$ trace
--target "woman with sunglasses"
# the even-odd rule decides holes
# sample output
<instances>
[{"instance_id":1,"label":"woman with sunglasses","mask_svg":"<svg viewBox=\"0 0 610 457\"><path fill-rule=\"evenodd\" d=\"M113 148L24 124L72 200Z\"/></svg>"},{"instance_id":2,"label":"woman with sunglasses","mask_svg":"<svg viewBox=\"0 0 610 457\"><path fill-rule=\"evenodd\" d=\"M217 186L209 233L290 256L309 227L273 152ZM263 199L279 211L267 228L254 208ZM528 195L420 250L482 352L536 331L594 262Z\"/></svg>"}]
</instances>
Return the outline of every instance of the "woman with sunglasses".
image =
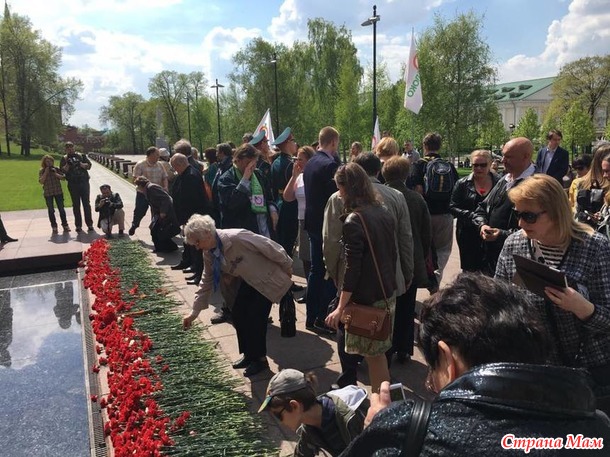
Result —
<instances>
[{"instance_id":1,"label":"woman with sunglasses","mask_svg":"<svg viewBox=\"0 0 610 457\"><path fill-rule=\"evenodd\" d=\"M507 193L514 206L514 212L521 230L508 237L501 252L496 271L496 277L510 281L515 277L516 269L513 255L517 254L558 269L565 273L569 287L563 288L545 287L545 298L527 292L544 320L553 342L550 360L554 364L587 368L595 383L595 392L599 397L610 391L610 245L605 237L597 233L589 226L574 220L566 194L557 180L547 175L537 174L525 180ZM609 404L598 404L598 408L610 412Z\"/></svg>"},{"instance_id":2,"label":"woman with sunglasses","mask_svg":"<svg viewBox=\"0 0 610 457\"><path fill-rule=\"evenodd\" d=\"M471 153L470 158L472 173L458 180L452 193L450 204L451 214L457 219L456 236L460 254L461 267L463 271L482 271L484 254L483 245L478 226L473 225L474 211L484 199L500 178L497 174L491 172L492 155L489 150L476 150Z\"/></svg>"}]
</instances>

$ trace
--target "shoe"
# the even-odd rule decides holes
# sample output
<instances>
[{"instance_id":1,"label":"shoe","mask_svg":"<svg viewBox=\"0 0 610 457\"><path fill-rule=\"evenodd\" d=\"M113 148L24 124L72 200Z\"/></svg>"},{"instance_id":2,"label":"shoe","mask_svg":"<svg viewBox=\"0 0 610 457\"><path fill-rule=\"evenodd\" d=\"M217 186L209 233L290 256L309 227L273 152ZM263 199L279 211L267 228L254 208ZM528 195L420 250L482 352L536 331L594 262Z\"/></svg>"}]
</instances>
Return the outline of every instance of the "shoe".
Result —
<instances>
[{"instance_id":1,"label":"shoe","mask_svg":"<svg viewBox=\"0 0 610 457\"><path fill-rule=\"evenodd\" d=\"M113 237L111 233L107 233L105 236L106 239L112 239Z\"/></svg>"},{"instance_id":2,"label":"shoe","mask_svg":"<svg viewBox=\"0 0 610 457\"><path fill-rule=\"evenodd\" d=\"M213 316L210 321L212 325L223 323L232 323L232 315L230 311L228 309L222 308L220 312Z\"/></svg>"},{"instance_id":3,"label":"shoe","mask_svg":"<svg viewBox=\"0 0 610 457\"><path fill-rule=\"evenodd\" d=\"M291 287L291 291L294 292L300 292L305 290L305 287L294 283L293 284Z\"/></svg>"},{"instance_id":4,"label":"shoe","mask_svg":"<svg viewBox=\"0 0 610 457\"><path fill-rule=\"evenodd\" d=\"M305 327L306 329L311 331L315 331L315 328L313 323L310 323L306 322Z\"/></svg>"},{"instance_id":5,"label":"shoe","mask_svg":"<svg viewBox=\"0 0 610 457\"><path fill-rule=\"evenodd\" d=\"M88 227L88 231L90 232L94 231L94 227L91 225L89 226Z\"/></svg>"},{"instance_id":6,"label":"shoe","mask_svg":"<svg viewBox=\"0 0 610 457\"><path fill-rule=\"evenodd\" d=\"M119 230L118 235L120 237L124 237L124 230Z\"/></svg>"},{"instance_id":7,"label":"shoe","mask_svg":"<svg viewBox=\"0 0 610 457\"><path fill-rule=\"evenodd\" d=\"M135 234L136 228L137 227L132 226L129 230L128 232L129 236L133 236Z\"/></svg>"},{"instance_id":8,"label":"shoe","mask_svg":"<svg viewBox=\"0 0 610 457\"><path fill-rule=\"evenodd\" d=\"M8 236L7 236L1 240L0 241L0 242L4 244L4 243L15 242L19 240L17 239L15 239Z\"/></svg>"},{"instance_id":9,"label":"shoe","mask_svg":"<svg viewBox=\"0 0 610 457\"><path fill-rule=\"evenodd\" d=\"M171 270L182 270L188 267L189 267L189 265L181 261L181 262L175 265L171 266Z\"/></svg>"},{"instance_id":10,"label":"shoe","mask_svg":"<svg viewBox=\"0 0 610 457\"><path fill-rule=\"evenodd\" d=\"M185 282L189 285L199 285L199 284L201 280L201 276L199 276L192 280L188 280Z\"/></svg>"},{"instance_id":11,"label":"shoe","mask_svg":"<svg viewBox=\"0 0 610 457\"><path fill-rule=\"evenodd\" d=\"M82 232L82 228L80 227L76 227L75 231L79 233Z\"/></svg>"},{"instance_id":12,"label":"shoe","mask_svg":"<svg viewBox=\"0 0 610 457\"><path fill-rule=\"evenodd\" d=\"M201 274L197 273L192 273L194 274L188 277L185 277L186 282L187 281L191 281L199 277L200 278L201 278Z\"/></svg>"},{"instance_id":13,"label":"shoe","mask_svg":"<svg viewBox=\"0 0 610 457\"><path fill-rule=\"evenodd\" d=\"M54 234L58 234L58 229L55 225L55 227L52 227L52 233Z\"/></svg>"},{"instance_id":14,"label":"shoe","mask_svg":"<svg viewBox=\"0 0 610 457\"><path fill-rule=\"evenodd\" d=\"M69 226L69 225L66 224L66 225L61 226L63 227L63 231L66 232L70 232L71 230Z\"/></svg>"},{"instance_id":15,"label":"shoe","mask_svg":"<svg viewBox=\"0 0 610 457\"><path fill-rule=\"evenodd\" d=\"M186 266L188 267L183 267L182 271L186 274L190 273L194 273L194 271L192 267L190 266Z\"/></svg>"},{"instance_id":16,"label":"shoe","mask_svg":"<svg viewBox=\"0 0 610 457\"><path fill-rule=\"evenodd\" d=\"M248 367L251 363L252 361L244 356L242 356L242 357L232 364L232 368L236 369L240 369Z\"/></svg>"},{"instance_id":17,"label":"shoe","mask_svg":"<svg viewBox=\"0 0 610 457\"><path fill-rule=\"evenodd\" d=\"M317 333L332 335L336 334L336 330L326 325L323 320L319 319L316 319L313 325L315 331L319 332Z\"/></svg>"},{"instance_id":18,"label":"shoe","mask_svg":"<svg viewBox=\"0 0 610 457\"><path fill-rule=\"evenodd\" d=\"M251 362L246 368L243 373L245 377L250 377L255 375L261 372L269 369L269 365L267 360L257 360Z\"/></svg>"},{"instance_id":19,"label":"shoe","mask_svg":"<svg viewBox=\"0 0 610 457\"><path fill-rule=\"evenodd\" d=\"M301 304L305 304L306 302L306 297L304 294L303 296L295 300L297 304L298 303Z\"/></svg>"}]
</instances>

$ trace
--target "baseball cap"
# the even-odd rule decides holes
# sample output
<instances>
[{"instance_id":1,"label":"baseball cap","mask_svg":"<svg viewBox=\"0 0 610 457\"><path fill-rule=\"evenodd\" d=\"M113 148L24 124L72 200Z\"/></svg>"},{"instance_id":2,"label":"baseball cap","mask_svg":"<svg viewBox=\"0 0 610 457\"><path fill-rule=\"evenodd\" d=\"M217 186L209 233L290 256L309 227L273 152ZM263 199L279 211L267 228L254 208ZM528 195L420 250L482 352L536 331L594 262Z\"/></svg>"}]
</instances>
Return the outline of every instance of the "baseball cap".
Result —
<instances>
[{"instance_id":1,"label":"baseball cap","mask_svg":"<svg viewBox=\"0 0 610 457\"><path fill-rule=\"evenodd\" d=\"M304 374L300 371L293 369L284 369L272 377L269 383L267 390L266 397L258 411L259 413L268 408L269 404L274 396L297 391L308 386L308 384Z\"/></svg>"}]
</instances>

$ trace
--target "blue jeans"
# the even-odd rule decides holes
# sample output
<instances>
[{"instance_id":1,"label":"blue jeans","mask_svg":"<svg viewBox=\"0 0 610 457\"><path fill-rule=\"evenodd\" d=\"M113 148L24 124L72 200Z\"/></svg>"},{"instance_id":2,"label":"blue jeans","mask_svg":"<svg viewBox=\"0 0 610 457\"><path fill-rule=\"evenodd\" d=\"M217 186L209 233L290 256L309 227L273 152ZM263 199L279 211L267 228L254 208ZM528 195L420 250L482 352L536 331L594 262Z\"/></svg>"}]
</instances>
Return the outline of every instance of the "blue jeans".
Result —
<instances>
[{"instance_id":1,"label":"blue jeans","mask_svg":"<svg viewBox=\"0 0 610 457\"><path fill-rule=\"evenodd\" d=\"M332 279L325 279L326 270L323 258L322 238L321 234L309 232L311 259L311 267L308 279L307 288L306 309L307 313L306 320L306 325L312 325L316 319L324 319L327 314L327 308L329 303L336 294L336 288Z\"/></svg>"},{"instance_id":2,"label":"blue jeans","mask_svg":"<svg viewBox=\"0 0 610 457\"><path fill-rule=\"evenodd\" d=\"M63 194L59 194L59 195L44 197L45 199L48 211L48 216L52 227L55 228L57 227L57 223L55 215L54 206L54 201L55 201L61 220L62 226L66 226L68 224L64 207L64 199Z\"/></svg>"}]
</instances>

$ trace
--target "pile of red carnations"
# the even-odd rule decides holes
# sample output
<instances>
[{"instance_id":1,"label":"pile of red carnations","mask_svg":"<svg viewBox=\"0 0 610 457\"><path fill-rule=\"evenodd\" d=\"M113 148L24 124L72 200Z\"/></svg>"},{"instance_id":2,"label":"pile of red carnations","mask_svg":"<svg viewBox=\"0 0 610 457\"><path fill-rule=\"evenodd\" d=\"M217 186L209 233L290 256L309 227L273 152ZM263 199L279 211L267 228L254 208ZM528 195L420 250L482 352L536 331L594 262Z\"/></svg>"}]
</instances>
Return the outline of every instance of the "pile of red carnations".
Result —
<instances>
[{"instance_id":1,"label":"pile of red carnations","mask_svg":"<svg viewBox=\"0 0 610 457\"><path fill-rule=\"evenodd\" d=\"M185 411L173 420L162 411L153 396L164 388L157 371L169 371L169 366L159 354L152 360L147 356L154 344L149 337L134 326L134 318L128 314L134 303L123 300L120 271L111 267L108 254L109 244L106 240L100 239L92 244L85 254L86 267L84 284L95 297L90 318L96 341L97 363L91 367L93 374L106 373L109 392L99 398L92 396L91 400L99 403L100 407L106 409L105 434L110 437L116 456L160 456L163 448L174 444L170 435L184 425L191 413ZM133 299L137 296L137 286L131 290Z\"/></svg>"}]
</instances>

